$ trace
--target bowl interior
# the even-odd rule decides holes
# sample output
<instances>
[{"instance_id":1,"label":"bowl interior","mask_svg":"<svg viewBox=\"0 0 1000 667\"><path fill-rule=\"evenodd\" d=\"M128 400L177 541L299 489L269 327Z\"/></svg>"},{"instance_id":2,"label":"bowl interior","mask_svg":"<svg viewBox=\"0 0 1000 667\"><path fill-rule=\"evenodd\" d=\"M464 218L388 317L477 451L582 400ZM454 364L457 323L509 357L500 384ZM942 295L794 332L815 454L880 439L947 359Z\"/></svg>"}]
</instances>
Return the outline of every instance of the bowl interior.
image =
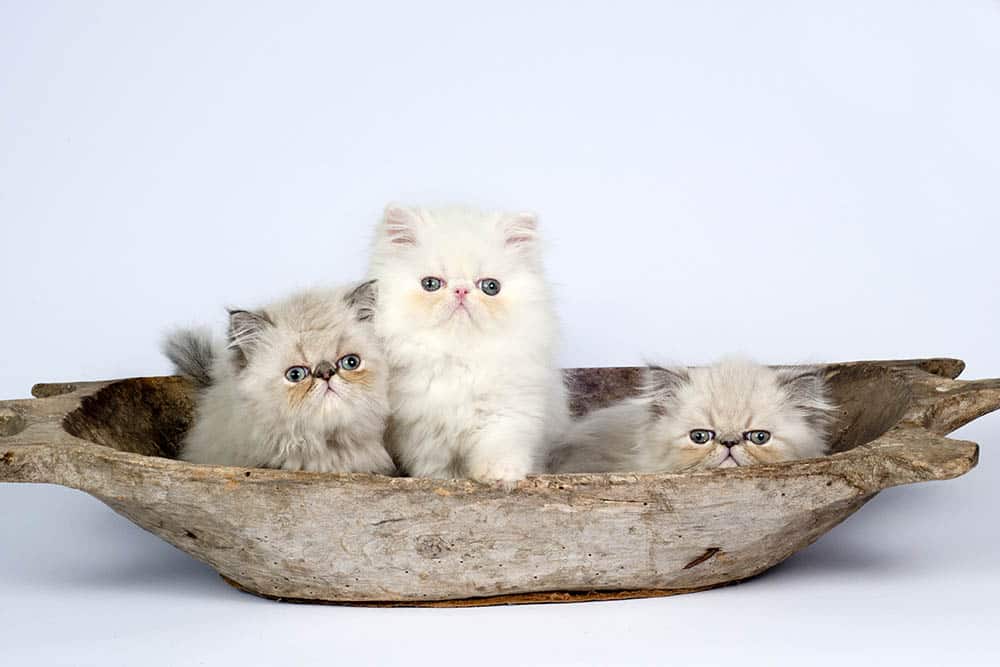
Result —
<instances>
[{"instance_id":1,"label":"bowl interior","mask_svg":"<svg viewBox=\"0 0 1000 667\"><path fill-rule=\"evenodd\" d=\"M82 399L81 407L66 416L62 424L67 432L79 438L125 452L174 458L193 417L195 392L189 383L178 377L121 379ZM912 396L909 384L899 371L876 364L863 365L832 365L828 367L828 377L833 397L840 409L834 429L833 451L844 451L875 439L895 425L903 416ZM637 393L642 370L637 368L589 368L566 370L566 378L571 397L571 410L574 415L581 415Z\"/></svg>"}]
</instances>

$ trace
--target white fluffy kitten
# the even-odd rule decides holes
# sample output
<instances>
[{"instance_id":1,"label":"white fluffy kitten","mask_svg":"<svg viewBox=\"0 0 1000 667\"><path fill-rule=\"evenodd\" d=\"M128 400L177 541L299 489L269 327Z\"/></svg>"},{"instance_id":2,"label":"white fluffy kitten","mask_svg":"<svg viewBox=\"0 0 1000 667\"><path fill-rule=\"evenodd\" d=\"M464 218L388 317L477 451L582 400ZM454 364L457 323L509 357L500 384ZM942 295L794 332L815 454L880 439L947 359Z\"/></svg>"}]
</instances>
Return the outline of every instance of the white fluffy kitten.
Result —
<instances>
[{"instance_id":1,"label":"white fluffy kitten","mask_svg":"<svg viewBox=\"0 0 1000 667\"><path fill-rule=\"evenodd\" d=\"M822 456L828 451L827 430L834 413L821 368L791 368L773 369L742 360L727 360L711 366L687 369L648 368L643 395L594 412L576 422L549 460L551 472L671 472L762 464Z\"/></svg>"},{"instance_id":2,"label":"white fluffy kitten","mask_svg":"<svg viewBox=\"0 0 1000 667\"><path fill-rule=\"evenodd\" d=\"M380 293L376 325L384 340L391 371L390 400L392 415L387 443L401 469L412 476L516 481L542 466L545 441L562 432L568 420L564 385L556 363L557 327L548 287L543 276L536 217L530 214L487 213L464 208L421 209L390 205L377 229L369 276L378 280Z\"/></svg>"},{"instance_id":3,"label":"white fluffy kitten","mask_svg":"<svg viewBox=\"0 0 1000 667\"><path fill-rule=\"evenodd\" d=\"M214 345L209 335L185 330L168 338L164 350L180 372L200 385L194 422L182 445L179 458L195 463L330 472L369 472L392 474L395 467L382 442L388 413L387 388L388 371L372 323L377 296L373 281L356 286L303 292L258 311L231 310L228 345Z\"/></svg>"}]
</instances>

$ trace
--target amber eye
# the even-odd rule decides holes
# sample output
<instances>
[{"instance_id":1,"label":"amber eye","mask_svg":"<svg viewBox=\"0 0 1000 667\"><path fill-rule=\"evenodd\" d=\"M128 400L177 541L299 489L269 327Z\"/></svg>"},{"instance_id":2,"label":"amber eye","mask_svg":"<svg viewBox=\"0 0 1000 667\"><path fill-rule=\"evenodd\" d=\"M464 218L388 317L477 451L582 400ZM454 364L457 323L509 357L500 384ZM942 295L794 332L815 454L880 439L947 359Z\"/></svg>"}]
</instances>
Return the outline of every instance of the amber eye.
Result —
<instances>
[{"instance_id":1,"label":"amber eye","mask_svg":"<svg viewBox=\"0 0 1000 667\"><path fill-rule=\"evenodd\" d=\"M489 296L495 296L500 292L501 284L498 280L491 278L485 278L478 281L478 285L482 292Z\"/></svg>"},{"instance_id":2,"label":"amber eye","mask_svg":"<svg viewBox=\"0 0 1000 667\"><path fill-rule=\"evenodd\" d=\"M699 445L703 445L714 439L715 434L712 430L697 429L691 431L689 435L692 442Z\"/></svg>"},{"instance_id":3,"label":"amber eye","mask_svg":"<svg viewBox=\"0 0 1000 667\"><path fill-rule=\"evenodd\" d=\"M357 370L361 364L361 359L359 355L355 354L347 354L339 359L337 363L338 368L349 371Z\"/></svg>"},{"instance_id":4,"label":"amber eye","mask_svg":"<svg viewBox=\"0 0 1000 667\"><path fill-rule=\"evenodd\" d=\"M301 366L293 366L286 370L285 377L289 382L296 383L300 382L309 377L310 371L307 367Z\"/></svg>"},{"instance_id":5,"label":"amber eye","mask_svg":"<svg viewBox=\"0 0 1000 667\"><path fill-rule=\"evenodd\" d=\"M439 290L443 286L443 281L439 278L431 276L422 278L421 283L422 288L426 291L431 292Z\"/></svg>"},{"instance_id":6,"label":"amber eye","mask_svg":"<svg viewBox=\"0 0 1000 667\"><path fill-rule=\"evenodd\" d=\"M764 430L756 430L747 432L744 436L745 439L755 445L765 445L771 438L771 432Z\"/></svg>"}]
</instances>

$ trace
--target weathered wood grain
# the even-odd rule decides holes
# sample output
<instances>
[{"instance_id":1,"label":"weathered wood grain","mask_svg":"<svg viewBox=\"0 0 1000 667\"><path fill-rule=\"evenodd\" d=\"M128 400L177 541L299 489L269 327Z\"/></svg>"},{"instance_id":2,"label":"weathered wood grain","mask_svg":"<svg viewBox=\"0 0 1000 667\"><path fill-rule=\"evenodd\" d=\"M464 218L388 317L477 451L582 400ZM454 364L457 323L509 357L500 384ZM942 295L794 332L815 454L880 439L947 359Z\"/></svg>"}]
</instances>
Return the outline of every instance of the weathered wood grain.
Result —
<instances>
[{"instance_id":1,"label":"weathered wood grain","mask_svg":"<svg viewBox=\"0 0 1000 667\"><path fill-rule=\"evenodd\" d=\"M841 409L834 456L777 465L671 475L549 475L529 478L512 491L464 480L395 479L370 475L341 475L193 465L171 459L191 417L191 388L179 378L148 378L35 386L35 399L0 402L0 481L56 483L89 492L129 519L212 566L235 587L284 600L441 606L610 599L688 592L740 581L766 570L818 538L888 486L959 476L977 464L978 446L943 435L1000 405L1000 380L958 381L963 363L954 359L832 364L826 370ZM566 372L577 415L635 392L637 369L576 369Z\"/></svg>"}]
</instances>

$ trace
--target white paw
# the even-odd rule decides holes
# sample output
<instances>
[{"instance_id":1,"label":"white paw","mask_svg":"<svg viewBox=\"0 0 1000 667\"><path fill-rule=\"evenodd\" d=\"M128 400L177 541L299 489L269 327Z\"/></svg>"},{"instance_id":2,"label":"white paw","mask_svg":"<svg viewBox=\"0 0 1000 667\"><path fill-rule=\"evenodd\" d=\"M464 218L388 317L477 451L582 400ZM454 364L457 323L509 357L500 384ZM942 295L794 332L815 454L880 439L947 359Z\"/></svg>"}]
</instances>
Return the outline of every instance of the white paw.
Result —
<instances>
[{"instance_id":1,"label":"white paw","mask_svg":"<svg viewBox=\"0 0 1000 667\"><path fill-rule=\"evenodd\" d=\"M522 465L511 462L493 462L483 466L477 470L470 471L470 476L477 481L489 483L498 482L506 489L510 490L517 486L517 482L526 478L528 470Z\"/></svg>"}]
</instances>

